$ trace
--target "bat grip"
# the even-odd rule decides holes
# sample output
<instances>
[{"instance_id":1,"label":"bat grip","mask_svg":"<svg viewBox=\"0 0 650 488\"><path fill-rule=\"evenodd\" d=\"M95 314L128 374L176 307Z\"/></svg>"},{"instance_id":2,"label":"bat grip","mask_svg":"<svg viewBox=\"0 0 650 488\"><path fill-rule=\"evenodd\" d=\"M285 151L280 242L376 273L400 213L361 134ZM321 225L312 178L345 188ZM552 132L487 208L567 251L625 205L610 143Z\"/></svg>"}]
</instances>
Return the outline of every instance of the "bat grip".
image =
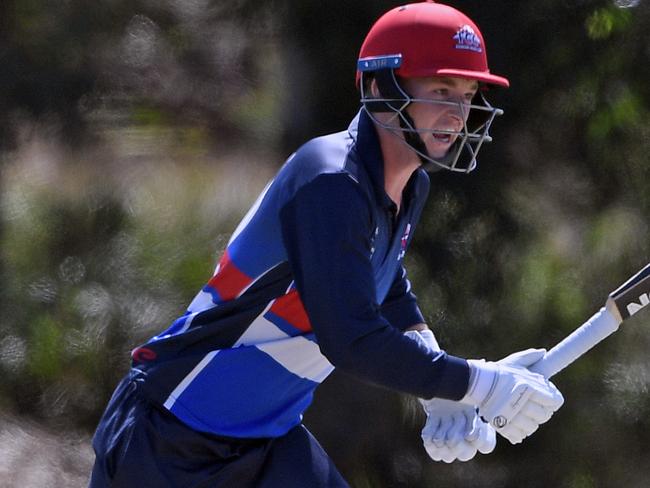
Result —
<instances>
[{"instance_id":1,"label":"bat grip","mask_svg":"<svg viewBox=\"0 0 650 488\"><path fill-rule=\"evenodd\" d=\"M541 374L548 379L569 365L597 344L617 330L621 321L614 317L607 307L603 307L584 324L547 352L543 358L529 368L532 371Z\"/></svg>"}]
</instances>

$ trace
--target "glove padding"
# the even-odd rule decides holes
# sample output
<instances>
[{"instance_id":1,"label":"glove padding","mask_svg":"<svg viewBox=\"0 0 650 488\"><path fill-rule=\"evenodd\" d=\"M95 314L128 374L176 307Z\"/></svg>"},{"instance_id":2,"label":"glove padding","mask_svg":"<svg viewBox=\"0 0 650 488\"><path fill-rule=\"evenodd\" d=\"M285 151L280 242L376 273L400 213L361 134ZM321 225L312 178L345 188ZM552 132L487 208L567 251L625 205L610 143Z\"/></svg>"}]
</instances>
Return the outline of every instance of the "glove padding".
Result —
<instances>
[{"instance_id":1,"label":"glove padding","mask_svg":"<svg viewBox=\"0 0 650 488\"><path fill-rule=\"evenodd\" d=\"M472 371L471 385L462 403L479 404L479 412L496 430L500 434L508 439L513 444L517 444L536 431L541 424L549 420L553 413L558 410L564 401L563 396L553 384L540 375L529 371L526 367L536 363L545 353L544 349L529 349L511 355L495 363L482 360L468 360Z\"/></svg>"},{"instance_id":2,"label":"glove padding","mask_svg":"<svg viewBox=\"0 0 650 488\"><path fill-rule=\"evenodd\" d=\"M456 460L467 461L471 459L479 452L486 454L492 452L496 445L496 434L494 428L479 417L475 407L444 399L433 398L429 400L419 399L427 415L427 419L421 435L425 449L432 460L450 463ZM409 337L433 352L441 351L431 330L416 331L412 330L405 333Z\"/></svg>"}]
</instances>

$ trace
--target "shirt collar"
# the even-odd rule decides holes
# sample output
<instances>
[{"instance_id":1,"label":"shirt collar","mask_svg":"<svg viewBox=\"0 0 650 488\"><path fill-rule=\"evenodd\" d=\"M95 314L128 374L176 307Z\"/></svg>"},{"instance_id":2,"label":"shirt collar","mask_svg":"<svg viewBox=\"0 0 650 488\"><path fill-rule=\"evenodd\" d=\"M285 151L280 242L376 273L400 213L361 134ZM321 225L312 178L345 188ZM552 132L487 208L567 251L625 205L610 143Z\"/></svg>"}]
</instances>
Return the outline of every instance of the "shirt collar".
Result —
<instances>
[{"instance_id":1,"label":"shirt collar","mask_svg":"<svg viewBox=\"0 0 650 488\"><path fill-rule=\"evenodd\" d=\"M365 110L361 109L357 114L350 124L348 131L355 144L355 151L361 163L369 175L378 200L383 207L395 211L397 205L393 202L385 191L384 182L384 163L379 140L374 124Z\"/></svg>"},{"instance_id":2,"label":"shirt collar","mask_svg":"<svg viewBox=\"0 0 650 488\"><path fill-rule=\"evenodd\" d=\"M384 185L384 162L380 144L376 129L370 117L362 108L349 125L348 132L354 143L357 156L369 175L378 200L384 208L396 212L397 206L387 194ZM408 183L404 193L406 200L402 203L408 205L408 201L420 196L415 181L426 172L421 168L414 172Z\"/></svg>"}]
</instances>

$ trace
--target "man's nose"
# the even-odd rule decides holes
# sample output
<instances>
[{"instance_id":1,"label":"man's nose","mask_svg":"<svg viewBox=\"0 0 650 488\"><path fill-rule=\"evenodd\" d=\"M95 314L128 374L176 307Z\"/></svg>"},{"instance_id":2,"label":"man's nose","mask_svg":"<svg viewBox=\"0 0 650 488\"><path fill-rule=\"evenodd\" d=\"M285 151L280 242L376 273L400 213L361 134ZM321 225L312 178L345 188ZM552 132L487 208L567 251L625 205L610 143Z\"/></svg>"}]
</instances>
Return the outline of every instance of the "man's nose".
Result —
<instances>
[{"instance_id":1,"label":"man's nose","mask_svg":"<svg viewBox=\"0 0 650 488\"><path fill-rule=\"evenodd\" d=\"M449 101L449 115L457 118L461 121L466 121L468 117L470 109L469 104L462 99L451 98L447 101Z\"/></svg>"}]
</instances>

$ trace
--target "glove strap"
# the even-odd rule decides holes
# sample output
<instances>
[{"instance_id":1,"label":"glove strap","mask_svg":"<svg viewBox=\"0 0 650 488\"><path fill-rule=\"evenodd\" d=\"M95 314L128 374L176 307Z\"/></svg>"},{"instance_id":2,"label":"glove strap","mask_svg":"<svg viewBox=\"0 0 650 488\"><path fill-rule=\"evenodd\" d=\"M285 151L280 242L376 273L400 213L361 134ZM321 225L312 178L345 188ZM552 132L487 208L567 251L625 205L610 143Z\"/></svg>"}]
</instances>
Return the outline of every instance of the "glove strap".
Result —
<instances>
[{"instance_id":1,"label":"glove strap","mask_svg":"<svg viewBox=\"0 0 650 488\"><path fill-rule=\"evenodd\" d=\"M467 404L481 406L490 398L496 386L498 375L498 366L494 363L481 360L467 360L470 367L470 376L468 389L466 394L460 401Z\"/></svg>"}]
</instances>

